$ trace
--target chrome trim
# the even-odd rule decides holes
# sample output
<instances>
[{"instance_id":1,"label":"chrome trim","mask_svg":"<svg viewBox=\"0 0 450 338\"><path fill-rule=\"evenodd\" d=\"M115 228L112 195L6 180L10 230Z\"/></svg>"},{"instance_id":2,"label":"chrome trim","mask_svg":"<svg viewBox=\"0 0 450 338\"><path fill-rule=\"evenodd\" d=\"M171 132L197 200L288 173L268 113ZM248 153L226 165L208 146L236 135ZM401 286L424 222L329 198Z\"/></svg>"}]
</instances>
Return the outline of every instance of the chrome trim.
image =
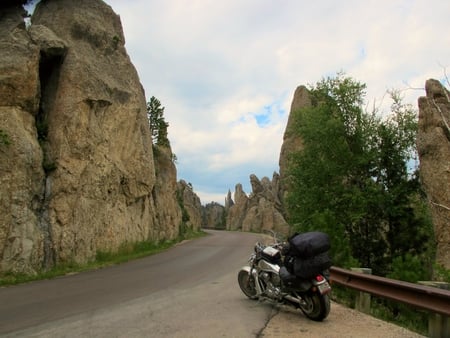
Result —
<instances>
[{"instance_id":1,"label":"chrome trim","mask_svg":"<svg viewBox=\"0 0 450 338\"><path fill-rule=\"evenodd\" d=\"M262 270L279 274L280 266L276 264L272 264L262 259L258 263L258 268Z\"/></svg>"}]
</instances>

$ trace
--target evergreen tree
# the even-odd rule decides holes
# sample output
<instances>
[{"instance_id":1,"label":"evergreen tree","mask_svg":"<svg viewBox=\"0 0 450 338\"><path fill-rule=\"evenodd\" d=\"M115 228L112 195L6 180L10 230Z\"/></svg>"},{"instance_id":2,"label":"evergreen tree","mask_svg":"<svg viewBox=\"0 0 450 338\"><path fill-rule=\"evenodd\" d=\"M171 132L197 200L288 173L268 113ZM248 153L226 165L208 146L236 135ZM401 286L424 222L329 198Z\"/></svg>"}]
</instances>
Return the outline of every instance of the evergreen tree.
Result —
<instances>
[{"instance_id":1,"label":"evergreen tree","mask_svg":"<svg viewBox=\"0 0 450 338\"><path fill-rule=\"evenodd\" d=\"M164 113L164 107L161 106L161 102L156 98L153 95L148 103L147 101L147 114L152 137L153 144L160 146L169 146L170 144L168 138L168 132L167 132L169 124L165 120L163 115Z\"/></svg>"}]
</instances>

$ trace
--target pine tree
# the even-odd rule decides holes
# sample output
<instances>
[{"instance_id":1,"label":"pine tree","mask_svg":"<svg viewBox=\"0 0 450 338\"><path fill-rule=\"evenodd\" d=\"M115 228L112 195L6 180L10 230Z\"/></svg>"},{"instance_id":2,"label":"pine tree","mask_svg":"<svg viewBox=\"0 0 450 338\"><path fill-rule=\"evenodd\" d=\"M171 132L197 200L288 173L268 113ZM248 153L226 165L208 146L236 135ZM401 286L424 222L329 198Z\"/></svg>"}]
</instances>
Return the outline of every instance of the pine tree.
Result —
<instances>
[{"instance_id":1,"label":"pine tree","mask_svg":"<svg viewBox=\"0 0 450 338\"><path fill-rule=\"evenodd\" d=\"M169 124L165 120L163 115L165 108L161 106L161 102L156 98L153 95L148 103L147 101L147 114L152 137L153 144L160 146L169 146L170 144L168 138L168 128Z\"/></svg>"}]
</instances>

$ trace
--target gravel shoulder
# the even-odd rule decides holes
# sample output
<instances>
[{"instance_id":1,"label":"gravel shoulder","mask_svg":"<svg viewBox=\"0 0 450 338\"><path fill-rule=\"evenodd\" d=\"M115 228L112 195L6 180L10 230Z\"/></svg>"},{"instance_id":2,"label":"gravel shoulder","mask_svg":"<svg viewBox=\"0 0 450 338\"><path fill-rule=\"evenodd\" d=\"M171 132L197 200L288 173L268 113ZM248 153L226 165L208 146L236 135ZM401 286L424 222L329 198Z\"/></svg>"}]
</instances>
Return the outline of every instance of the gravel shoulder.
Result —
<instances>
[{"instance_id":1,"label":"gravel shoulder","mask_svg":"<svg viewBox=\"0 0 450 338\"><path fill-rule=\"evenodd\" d=\"M295 311L285 307L280 307L278 313L271 318L264 330L260 333L259 337L291 337L314 338L320 337L335 338L382 338L423 338L423 336L396 325L378 319L371 316L346 307L332 301L330 315L322 322L315 322L308 319L299 311Z\"/></svg>"}]
</instances>

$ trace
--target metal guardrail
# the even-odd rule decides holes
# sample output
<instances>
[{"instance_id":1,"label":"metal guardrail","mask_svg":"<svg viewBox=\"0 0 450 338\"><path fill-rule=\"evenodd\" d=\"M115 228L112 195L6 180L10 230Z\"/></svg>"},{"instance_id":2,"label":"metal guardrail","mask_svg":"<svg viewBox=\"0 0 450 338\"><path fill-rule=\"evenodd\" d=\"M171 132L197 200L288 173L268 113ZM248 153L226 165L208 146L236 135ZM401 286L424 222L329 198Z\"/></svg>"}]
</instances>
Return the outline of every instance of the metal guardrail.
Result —
<instances>
[{"instance_id":1,"label":"metal guardrail","mask_svg":"<svg viewBox=\"0 0 450 338\"><path fill-rule=\"evenodd\" d=\"M415 307L423 309L443 315L450 316L450 290L446 290L422 285L390 279L378 276L360 273L336 267L331 267L330 270L332 283L341 285L350 288L375 295L381 297L408 304Z\"/></svg>"}]
</instances>

